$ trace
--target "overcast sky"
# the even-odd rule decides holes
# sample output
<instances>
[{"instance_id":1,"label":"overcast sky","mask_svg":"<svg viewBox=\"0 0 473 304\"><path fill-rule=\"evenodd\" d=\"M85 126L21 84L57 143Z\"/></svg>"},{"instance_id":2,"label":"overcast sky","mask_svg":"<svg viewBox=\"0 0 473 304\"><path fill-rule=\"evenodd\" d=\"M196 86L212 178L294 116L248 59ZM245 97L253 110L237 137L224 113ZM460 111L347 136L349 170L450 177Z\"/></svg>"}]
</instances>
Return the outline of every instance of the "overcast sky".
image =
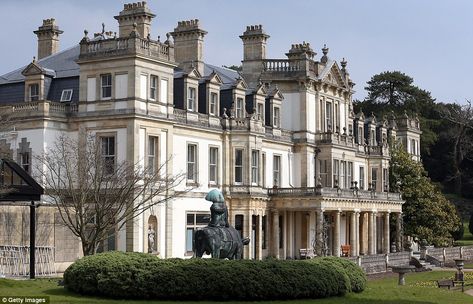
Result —
<instances>
[{"instance_id":1,"label":"overcast sky","mask_svg":"<svg viewBox=\"0 0 473 304\"><path fill-rule=\"evenodd\" d=\"M284 58L292 43L309 42L320 58L324 42L330 48L329 57L336 60L347 59L349 72L356 85L356 98L361 99L366 96L365 85L372 75L388 70L399 70L413 77L416 85L431 92L438 101L463 103L467 99L473 99L473 1L467 0L436 1L432 0L402 0L394 1L366 0L347 1L335 0L316 1L302 0L283 1L269 0L260 1L252 0L227 1L219 0L151 0L147 3L156 15L152 25L152 38L163 37L176 26L177 21L198 18L208 34L205 38L204 55L206 61L216 65L239 65L242 58L242 43L238 36L245 30L246 25L261 24L271 37L268 42L268 58ZM119 0L1 0L0 5L0 75L29 63L37 52L37 41L33 31L47 18L53 17L64 32L60 37L60 50L76 45L83 36L83 30L87 29L90 34L101 31L101 22L106 23L106 30L118 31L117 23L114 18L127 2Z\"/></svg>"}]
</instances>

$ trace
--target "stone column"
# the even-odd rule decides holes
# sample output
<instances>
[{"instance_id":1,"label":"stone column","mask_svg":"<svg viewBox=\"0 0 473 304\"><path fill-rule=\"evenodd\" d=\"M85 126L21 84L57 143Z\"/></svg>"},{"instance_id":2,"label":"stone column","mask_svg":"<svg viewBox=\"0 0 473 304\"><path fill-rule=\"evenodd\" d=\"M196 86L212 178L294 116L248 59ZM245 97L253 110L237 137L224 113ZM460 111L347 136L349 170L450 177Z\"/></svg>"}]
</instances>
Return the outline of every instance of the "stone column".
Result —
<instances>
[{"instance_id":1,"label":"stone column","mask_svg":"<svg viewBox=\"0 0 473 304\"><path fill-rule=\"evenodd\" d=\"M273 257L280 259L279 258L279 214L278 210L273 210L273 218L272 222L273 226L272 248L273 249L272 252Z\"/></svg>"},{"instance_id":2,"label":"stone column","mask_svg":"<svg viewBox=\"0 0 473 304\"><path fill-rule=\"evenodd\" d=\"M367 252L366 248L367 238L366 239L367 231L367 224L366 213L364 212L362 213L360 213L361 229L360 234L360 247L359 254L361 255L365 255Z\"/></svg>"},{"instance_id":3,"label":"stone column","mask_svg":"<svg viewBox=\"0 0 473 304\"><path fill-rule=\"evenodd\" d=\"M356 233L355 242L355 248L354 254L355 256L359 256L360 246L360 235L359 224L360 212L355 212L355 235Z\"/></svg>"},{"instance_id":4,"label":"stone column","mask_svg":"<svg viewBox=\"0 0 473 304\"><path fill-rule=\"evenodd\" d=\"M374 214L373 212L369 212L368 215L368 222L369 220L368 227L369 230L368 235L368 254L370 255L375 254L375 242L376 242L374 234L375 226L374 228L375 221Z\"/></svg>"},{"instance_id":5,"label":"stone column","mask_svg":"<svg viewBox=\"0 0 473 304\"><path fill-rule=\"evenodd\" d=\"M245 226L244 231L246 230L247 231L247 235L250 239L250 242L246 247L248 248L244 248L244 253L246 250L246 255L245 253L246 258L250 259L254 259L255 258L254 247L254 242L256 241L253 237L252 232L253 234L252 224L253 216L252 218L252 213L253 212L249 211L248 212L244 219L244 224Z\"/></svg>"},{"instance_id":6,"label":"stone column","mask_svg":"<svg viewBox=\"0 0 473 304\"><path fill-rule=\"evenodd\" d=\"M322 254L322 250L324 246L323 232L324 218L324 211L322 210L318 210L316 211L317 217L316 236L317 240L317 251L319 251L315 253L318 255L320 255Z\"/></svg>"},{"instance_id":7,"label":"stone column","mask_svg":"<svg viewBox=\"0 0 473 304\"><path fill-rule=\"evenodd\" d=\"M389 253L390 251L390 224L389 226L390 220L390 213L388 212L385 213L384 222L384 231L383 243L384 247L383 249L383 253Z\"/></svg>"},{"instance_id":8,"label":"stone column","mask_svg":"<svg viewBox=\"0 0 473 304\"><path fill-rule=\"evenodd\" d=\"M287 217L288 229L288 234L286 242L287 242L288 251L287 256L291 258L295 258L294 251L294 211L288 211L287 213L288 219Z\"/></svg>"},{"instance_id":9,"label":"stone column","mask_svg":"<svg viewBox=\"0 0 473 304\"><path fill-rule=\"evenodd\" d=\"M333 241L334 239L333 251L333 255L339 257L340 255L341 248L340 239L340 210L336 211L335 212L335 223Z\"/></svg>"},{"instance_id":10,"label":"stone column","mask_svg":"<svg viewBox=\"0 0 473 304\"><path fill-rule=\"evenodd\" d=\"M400 212L401 213L396 213L396 248L398 252L402 251L402 213Z\"/></svg>"},{"instance_id":11,"label":"stone column","mask_svg":"<svg viewBox=\"0 0 473 304\"><path fill-rule=\"evenodd\" d=\"M356 256L356 214L355 212L351 212L350 215L350 255L352 256Z\"/></svg>"},{"instance_id":12,"label":"stone column","mask_svg":"<svg viewBox=\"0 0 473 304\"><path fill-rule=\"evenodd\" d=\"M282 231L281 231L283 238L282 255L280 258L282 259L286 259L287 255L287 248L288 242L287 244L288 229L288 225L287 218L288 212L286 209L283 214L282 221L283 221L281 225L281 222L280 224L282 227Z\"/></svg>"},{"instance_id":13,"label":"stone column","mask_svg":"<svg viewBox=\"0 0 473 304\"><path fill-rule=\"evenodd\" d=\"M258 215L257 218L257 249L256 258L260 260L263 258L262 255L262 251L263 243L262 245L263 240L262 233L263 235L262 228L262 215Z\"/></svg>"},{"instance_id":14,"label":"stone column","mask_svg":"<svg viewBox=\"0 0 473 304\"><path fill-rule=\"evenodd\" d=\"M307 241L307 249L311 250L312 249L313 251L313 245L315 240L316 234L316 212L314 211L310 211L309 218L308 228Z\"/></svg>"}]
</instances>

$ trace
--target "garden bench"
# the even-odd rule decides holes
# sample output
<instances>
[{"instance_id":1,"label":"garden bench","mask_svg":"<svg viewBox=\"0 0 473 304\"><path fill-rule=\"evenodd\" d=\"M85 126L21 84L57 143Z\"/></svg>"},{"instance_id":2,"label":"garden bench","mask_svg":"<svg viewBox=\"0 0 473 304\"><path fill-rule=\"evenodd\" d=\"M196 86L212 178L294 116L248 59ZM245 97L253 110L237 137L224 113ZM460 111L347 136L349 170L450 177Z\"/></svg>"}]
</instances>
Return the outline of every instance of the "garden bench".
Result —
<instances>
[{"instance_id":1,"label":"garden bench","mask_svg":"<svg viewBox=\"0 0 473 304\"><path fill-rule=\"evenodd\" d=\"M437 283L439 288L446 287L449 289L453 287L454 287L454 281L452 280L437 280Z\"/></svg>"},{"instance_id":2,"label":"garden bench","mask_svg":"<svg viewBox=\"0 0 473 304\"><path fill-rule=\"evenodd\" d=\"M351 250L351 246L349 245L341 245L341 255L342 257L346 257L350 256Z\"/></svg>"}]
</instances>

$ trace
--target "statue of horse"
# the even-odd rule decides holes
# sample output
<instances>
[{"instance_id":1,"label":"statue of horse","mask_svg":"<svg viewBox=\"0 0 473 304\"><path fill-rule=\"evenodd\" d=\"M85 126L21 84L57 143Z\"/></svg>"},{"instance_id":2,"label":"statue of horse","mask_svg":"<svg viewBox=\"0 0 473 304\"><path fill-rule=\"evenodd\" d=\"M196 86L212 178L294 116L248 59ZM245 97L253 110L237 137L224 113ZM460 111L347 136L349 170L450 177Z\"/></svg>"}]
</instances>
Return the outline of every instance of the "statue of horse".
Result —
<instances>
[{"instance_id":1,"label":"statue of horse","mask_svg":"<svg viewBox=\"0 0 473 304\"><path fill-rule=\"evenodd\" d=\"M243 246L249 244L249 238L242 239L239 232L233 227L214 227L208 226L196 231L195 236L195 257L201 258L205 252L205 254L210 254L212 258L223 259L227 258L230 259L242 259Z\"/></svg>"},{"instance_id":2,"label":"statue of horse","mask_svg":"<svg viewBox=\"0 0 473 304\"><path fill-rule=\"evenodd\" d=\"M213 189L207 195L205 199L212 202L211 211L211 218L209 224L205 227L196 231L194 241L194 247L195 257L200 258L202 257L204 253L209 254L214 258L225 259L242 259L243 246L249 244L249 238L242 239L240 233L228 223L228 212L223 195L219 190Z\"/></svg>"}]
</instances>

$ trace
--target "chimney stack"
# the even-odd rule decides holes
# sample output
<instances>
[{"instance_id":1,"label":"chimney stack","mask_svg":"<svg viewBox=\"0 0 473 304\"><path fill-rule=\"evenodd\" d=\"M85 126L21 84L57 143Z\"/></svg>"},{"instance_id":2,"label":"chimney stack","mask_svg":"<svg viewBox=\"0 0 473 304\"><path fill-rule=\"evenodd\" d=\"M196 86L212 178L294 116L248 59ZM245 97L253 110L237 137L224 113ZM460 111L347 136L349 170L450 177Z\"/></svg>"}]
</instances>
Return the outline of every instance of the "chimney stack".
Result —
<instances>
[{"instance_id":1,"label":"chimney stack","mask_svg":"<svg viewBox=\"0 0 473 304\"><path fill-rule=\"evenodd\" d=\"M147 2L144 1L135 3L124 4L124 9L120 12L118 16L113 17L118 21L119 25L119 37L128 37L134 29L134 25L136 22L136 31L140 38L147 38L150 33L151 21L156 15L151 12L147 5Z\"/></svg>"},{"instance_id":2,"label":"chimney stack","mask_svg":"<svg viewBox=\"0 0 473 304\"><path fill-rule=\"evenodd\" d=\"M175 54L175 60L181 68L186 69L193 67L197 69L201 75L204 75L203 48L203 39L207 32L200 27L198 18L193 20L183 21L179 21L177 26L171 34L174 40Z\"/></svg>"},{"instance_id":3,"label":"chimney stack","mask_svg":"<svg viewBox=\"0 0 473 304\"><path fill-rule=\"evenodd\" d=\"M37 56L39 60L55 53L59 50L59 35L63 33L56 24L54 18L52 18L43 20L43 24L37 30L33 32L38 36L38 54Z\"/></svg>"},{"instance_id":4,"label":"chimney stack","mask_svg":"<svg viewBox=\"0 0 473 304\"><path fill-rule=\"evenodd\" d=\"M243 59L244 61L255 60L259 60L266 59L266 44L267 40L270 36L266 34L264 30L262 25L250 25L252 26L247 26L246 31L239 37L242 39L244 48L244 54Z\"/></svg>"}]
</instances>

